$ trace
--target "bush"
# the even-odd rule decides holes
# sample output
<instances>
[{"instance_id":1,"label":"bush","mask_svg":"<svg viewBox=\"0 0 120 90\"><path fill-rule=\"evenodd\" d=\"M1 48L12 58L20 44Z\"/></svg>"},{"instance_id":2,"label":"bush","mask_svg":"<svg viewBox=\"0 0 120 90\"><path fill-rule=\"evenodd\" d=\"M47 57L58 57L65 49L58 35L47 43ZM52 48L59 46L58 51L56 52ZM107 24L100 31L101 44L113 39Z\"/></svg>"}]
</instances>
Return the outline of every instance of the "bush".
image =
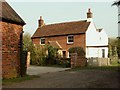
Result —
<instances>
[{"instance_id":1,"label":"bush","mask_svg":"<svg viewBox=\"0 0 120 90\"><path fill-rule=\"evenodd\" d=\"M57 54L57 49L52 46L48 45L40 46L42 45L38 45L34 46L32 51L31 52L31 64L34 65L38 65L43 66L52 65L56 64Z\"/></svg>"},{"instance_id":2,"label":"bush","mask_svg":"<svg viewBox=\"0 0 120 90\"><path fill-rule=\"evenodd\" d=\"M83 48L81 47L73 47L68 50L70 54L71 53L77 53L78 56L83 56L84 57L85 56L85 52Z\"/></svg>"},{"instance_id":3,"label":"bush","mask_svg":"<svg viewBox=\"0 0 120 90\"><path fill-rule=\"evenodd\" d=\"M70 63L70 58L61 58L60 60L56 60L56 64L62 66L60 67L65 67L66 68L71 66Z\"/></svg>"},{"instance_id":4,"label":"bush","mask_svg":"<svg viewBox=\"0 0 120 90\"><path fill-rule=\"evenodd\" d=\"M57 55L58 53L57 54L57 49L52 46L48 45L46 47L48 51L47 60L47 64L56 64Z\"/></svg>"},{"instance_id":5,"label":"bush","mask_svg":"<svg viewBox=\"0 0 120 90\"><path fill-rule=\"evenodd\" d=\"M43 66L47 64L46 57L47 59L46 47L38 45L37 45L35 46L34 46L32 51L31 52L31 64L34 65L38 65Z\"/></svg>"}]
</instances>

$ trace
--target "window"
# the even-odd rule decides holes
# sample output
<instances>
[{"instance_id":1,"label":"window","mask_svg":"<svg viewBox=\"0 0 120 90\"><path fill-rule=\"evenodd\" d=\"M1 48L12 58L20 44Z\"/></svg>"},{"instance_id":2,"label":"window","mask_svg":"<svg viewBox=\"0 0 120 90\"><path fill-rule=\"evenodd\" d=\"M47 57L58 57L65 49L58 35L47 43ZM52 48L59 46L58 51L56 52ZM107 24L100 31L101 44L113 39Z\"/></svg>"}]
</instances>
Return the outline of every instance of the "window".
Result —
<instances>
[{"instance_id":1,"label":"window","mask_svg":"<svg viewBox=\"0 0 120 90\"><path fill-rule=\"evenodd\" d=\"M72 44L74 42L74 38L73 35L69 35L67 38L67 42L68 44Z\"/></svg>"},{"instance_id":2,"label":"window","mask_svg":"<svg viewBox=\"0 0 120 90\"><path fill-rule=\"evenodd\" d=\"M45 38L41 38L40 40L40 44L45 44Z\"/></svg>"},{"instance_id":3,"label":"window","mask_svg":"<svg viewBox=\"0 0 120 90\"><path fill-rule=\"evenodd\" d=\"M102 57L105 58L105 49L102 49Z\"/></svg>"}]
</instances>

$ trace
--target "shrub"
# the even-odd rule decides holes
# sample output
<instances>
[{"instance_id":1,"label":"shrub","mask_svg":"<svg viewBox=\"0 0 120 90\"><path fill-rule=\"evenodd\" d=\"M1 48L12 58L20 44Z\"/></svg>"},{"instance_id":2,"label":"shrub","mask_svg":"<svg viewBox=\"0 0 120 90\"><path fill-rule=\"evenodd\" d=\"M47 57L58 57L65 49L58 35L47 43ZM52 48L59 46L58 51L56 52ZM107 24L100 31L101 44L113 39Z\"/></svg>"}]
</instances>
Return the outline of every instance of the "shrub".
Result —
<instances>
[{"instance_id":1,"label":"shrub","mask_svg":"<svg viewBox=\"0 0 120 90\"><path fill-rule=\"evenodd\" d=\"M47 64L56 64L57 55L58 53L57 52L57 48L54 47L50 45L48 45L46 46L48 51L47 60Z\"/></svg>"},{"instance_id":2,"label":"shrub","mask_svg":"<svg viewBox=\"0 0 120 90\"><path fill-rule=\"evenodd\" d=\"M83 48L81 47L73 47L68 50L70 54L71 53L77 53L78 56L85 56L85 52Z\"/></svg>"},{"instance_id":3,"label":"shrub","mask_svg":"<svg viewBox=\"0 0 120 90\"><path fill-rule=\"evenodd\" d=\"M62 67L66 67L66 68L71 66L70 63L70 58L61 58L60 60L56 60L56 64L61 66Z\"/></svg>"},{"instance_id":4,"label":"shrub","mask_svg":"<svg viewBox=\"0 0 120 90\"><path fill-rule=\"evenodd\" d=\"M36 65L38 65L43 66L47 64L46 59L47 58L46 47L38 45L37 45L35 46L34 46L32 51L31 52L31 64Z\"/></svg>"}]
</instances>

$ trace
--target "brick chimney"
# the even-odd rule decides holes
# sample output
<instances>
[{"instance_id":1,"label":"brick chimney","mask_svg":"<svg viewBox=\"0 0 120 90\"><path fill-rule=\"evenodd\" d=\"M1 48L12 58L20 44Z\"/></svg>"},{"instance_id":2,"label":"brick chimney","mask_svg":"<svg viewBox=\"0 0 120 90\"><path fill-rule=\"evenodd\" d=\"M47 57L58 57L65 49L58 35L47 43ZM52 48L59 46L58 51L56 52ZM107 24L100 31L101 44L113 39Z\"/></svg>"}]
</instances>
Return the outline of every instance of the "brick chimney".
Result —
<instances>
[{"instance_id":1,"label":"brick chimney","mask_svg":"<svg viewBox=\"0 0 120 90\"><path fill-rule=\"evenodd\" d=\"M43 21L42 16L40 16L40 19L38 21L39 27L42 27L44 24L44 19Z\"/></svg>"},{"instance_id":2,"label":"brick chimney","mask_svg":"<svg viewBox=\"0 0 120 90\"><path fill-rule=\"evenodd\" d=\"M93 13L92 13L90 8L89 7L87 14L87 20L88 22L92 21L93 15Z\"/></svg>"}]
</instances>

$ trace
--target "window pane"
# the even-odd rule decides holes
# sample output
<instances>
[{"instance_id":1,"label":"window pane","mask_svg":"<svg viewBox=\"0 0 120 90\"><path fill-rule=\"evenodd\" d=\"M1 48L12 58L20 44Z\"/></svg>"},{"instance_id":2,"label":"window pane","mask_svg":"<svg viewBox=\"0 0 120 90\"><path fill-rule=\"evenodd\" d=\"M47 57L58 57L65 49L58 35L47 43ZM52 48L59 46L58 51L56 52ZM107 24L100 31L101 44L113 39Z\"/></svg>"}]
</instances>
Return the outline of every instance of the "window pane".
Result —
<instances>
[{"instance_id":1,"label":"window pane","mask_svg":"<svg viewBox=\"0 0 120 90\"><path fill-rule=\"evenodd\" d=\"M41 44L45 44L45 39L41 39Z\"/></svg>"},{"instance_id":2,"label":"window pane","mask_svg":"<svg viewBox=\"0 0 120 90\"><path fill-rule=\"evenodd\" d=\"M73 36L68 36L68 42L74 42L74 40Z\"/></svg>"}]
</instances>

